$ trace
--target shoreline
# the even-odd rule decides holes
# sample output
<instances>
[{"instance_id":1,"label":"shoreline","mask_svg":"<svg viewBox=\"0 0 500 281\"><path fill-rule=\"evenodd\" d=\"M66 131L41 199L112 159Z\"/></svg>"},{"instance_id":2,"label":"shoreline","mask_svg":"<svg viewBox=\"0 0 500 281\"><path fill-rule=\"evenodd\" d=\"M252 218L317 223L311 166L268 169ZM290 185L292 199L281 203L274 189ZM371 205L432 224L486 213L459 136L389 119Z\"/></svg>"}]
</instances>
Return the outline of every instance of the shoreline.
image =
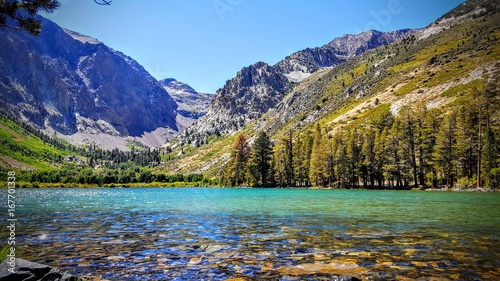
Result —
<instances>
[{"instance_id":1,"label":"shoreline","mask_svg":"<svg viewBox=\"0 0 500 281\"><path fill-rule=\"evenodd\" d=\"M293 186L289 187L250 187L246 186L240 187L229 187L213 185L208 185L202 182L180 182L166 183L162 182L144 183L131 183L119 184L115 183L99 185L97 184L85 184L63 183L40 183L20 182L16 184L16 188L26 189L51 188L107 188L111 189L132 188L184 188L188 187L197 188L226 188L249 189L299 189L322 190L365 190L408 191L424 191L447 192L478 192L483 193L496 192L500 192L500 189L492 188L467 188L463 187L443 188L400 188L369 188L365 187L355 188L309 187L297 187ZM0 188L6 188L8 187L6 182L0 182Z\"/></svg>"}]
</instances>

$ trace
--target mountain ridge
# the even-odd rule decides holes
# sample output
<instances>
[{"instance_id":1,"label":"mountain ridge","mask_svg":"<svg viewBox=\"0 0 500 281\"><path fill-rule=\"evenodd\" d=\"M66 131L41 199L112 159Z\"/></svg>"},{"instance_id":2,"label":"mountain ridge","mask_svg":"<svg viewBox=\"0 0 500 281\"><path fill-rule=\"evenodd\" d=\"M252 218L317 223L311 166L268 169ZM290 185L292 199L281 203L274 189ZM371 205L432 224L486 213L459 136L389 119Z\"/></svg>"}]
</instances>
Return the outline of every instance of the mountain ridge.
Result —
<instances>
[{"instance_id":1,"label":"mountain ridge","mask_svg":"<svg viewBox=\"0 0 500 281\"><path fill-rule=\"evenodd\" d=\"M172 172L201 172L218 179L221 169L229 160L231 148L239 134L243 134L251 142L259 131L265 131L276 144L278 152L293 133L293 144L298 150L299 157L314 136L313 125L318 125L327 139L340 138L345 143L349 136L338 136L339 132L347 133L345 128L364 130L377 129L395 118L401 118L401 113L422 104L434 114L439 114L438 119L461 111L473 94L488 89L489 93L494 93L492 102L498 102L498 95L500 71L499 28L499 5L492 1L483 0L464 3L426 27L399 41L365 52L348 61L334 67L317 70L287 92L279 103L243 128L225 136L211 136L204 144L197 147L193 143L178 141L168 147L174 151L169 155L173 160L165 163L161 170ZM490 120L495 121L498 136L498 113ZM281 160L276 158L277 165Z\"/></svg>"},{"instance_id":2,"label":"mountain ridge","mask_svg":"<svg viewBox=\"0 0 500 281\"><path fill-rule=\"evenodd\" d=\"M177 123L179 127L178 131L182 131L191 125L207 113L211 101L213 97L213 94L202 93L198 92L190 86L173 78L166 78L158 81L169 94L177 104Z\"/></svg>"},{"instance_id":3,"label":"mountain ridge","mask_svg":"<svg viewBox=\"0 0 500 281\"><path fill-rule=\"evenodd\" d=\"M130 57L105 45L97 39L60 27L46 18L39 17L44 27L39 37L32 37L25 33L7 29L0 30L0 41L4 42L0 54L0 110L10 113L17 112L19 118L32 124L51 135L56 135L74 144L96 144L104 148L127 150L129 141L137 141L149 146L158 146L177 134L186 124L178 123L178 105L158 81L153 77L136 61Z\"/></svg>"},{"instance_id":4,"label":"mountain ridge","mask_svg":"<svg viewBox=\"0 0 500 281\"><path fill-rule=\"evenodd\" d=\"M181 143L190 143L196 146L206 141L212 135L226 135L243 128L279 103L284 97L285 93L319 69L335 66L361 53L366 50L404 38L417 31L409 29L390 32L368 31L355 35L344 35L329 42L321 47L305 49L294 53L272 66L264 62L258 62L243 68L237 73L235 77L227 81L223 88L219 89L213 99L207 114L180 135ZM225 124L221 120L231 120Z\"/></svg>"}]
</instances>

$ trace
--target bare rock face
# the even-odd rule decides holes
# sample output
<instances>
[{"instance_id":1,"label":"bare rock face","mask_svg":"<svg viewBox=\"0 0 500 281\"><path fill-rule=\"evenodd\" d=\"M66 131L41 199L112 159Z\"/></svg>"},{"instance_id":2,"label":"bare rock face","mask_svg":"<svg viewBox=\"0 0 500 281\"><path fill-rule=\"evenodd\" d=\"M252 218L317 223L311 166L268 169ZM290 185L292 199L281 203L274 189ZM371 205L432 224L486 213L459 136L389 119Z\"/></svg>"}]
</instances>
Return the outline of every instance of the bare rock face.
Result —
<instances>
[{"instance_id":1,"label":"bare rock face","mask_svg":"<svg viewBox=\"0 0 500 281\"><path fill-rule=\"evenodd\" d=\"M205 93L200 93L195 90L189 85L172 78L168 78L159 81L160 83L177 104L178 108L177 109L178 114L186 118L193 119L193 122L206 114L210 105L210 103L214 95Z\"/></svg>"},{"instance_id":2,"label":"bare rock face","mask_svg":"<svg viewBox=\"0 0 500 281\"><path fill-rule=\"evenodd\" d=\"M205 138L214 134L219 135L228 134L244 126L249 122L259 117L282 99L288 82L285 76L267 64L259 61L258 63L244 68L237 73L236 77L228 81L224 87L217 92L211 104L207 114L192 126L196 131L195 137L199 142L200 138ZM189 137L190 132L189 129L183 134Z\"/></svg>"},{"instance_id":3,"label":"bare rock face","mask_svg":"<svg viewBox=\"0 0 500 281\"><path fill-rule=\"evenodd\" d=\"M42 19L43 28L40 36L32 37L26 32L0 28L0 110L30 122L42 130L51 129L63 135L71 135L77 133L105 134L123 137L136 137L163 127L177 130L176 119L176 111L177 105L160 84L134 60L92 38L63 29L46 19Z\"/></svg>"},{"instance_id":4,"label":"bare rock face","mask_svg":"<svg viewBox=\"0 0 500 281\"><path fill-rule=\"evenodd\" d=\"M310 48L297 52L287 57L283 60L277 63L276 66L282 73L303 72L309 73L322 68L334 66L346 61L347 60L368 50L376 48L382 45L386 45L404 38L414 33L416 30L408 29L389 32L383 32L371 30L356 35L347 34L333 40L322 47Z\"/></svg>"},{"instance_id":5,"label":"bare rock face","mask_svg":"<svg viewBox=\"0 0 500 281\"><path fill-rule=\"evenodd\" d=\"M210 135L224 135L238 131L261 116L280 102L288 91L297 83L301 82L319 69L335 66L348 60L366 51L402 39L412 34L416 31L408 29L386 33L372 30L355 35L344 35L321 47L304 49L289 56L272 67L264 62L258 62L239 71L236 76L227 82L222 89L218 90L210 105L208 113L197 121L180 136L181 142L196 145L204 142Z\"/></svg>"},{"instance_id":6,"label":"bare rock face","mask_svg":"<svg viewBox=\"0 0 500 281\"><path fill-rule=\"evenodd\" d=\"M17 258L15 264L14 272L9 271L11 268L7 259L2 263L0 265L0 281L27 280L42 280L65 281L76 281L81 279L71 275L57 270L51 267L36 263L28 261L23 259Z\"/></svg>"}]
</instances>

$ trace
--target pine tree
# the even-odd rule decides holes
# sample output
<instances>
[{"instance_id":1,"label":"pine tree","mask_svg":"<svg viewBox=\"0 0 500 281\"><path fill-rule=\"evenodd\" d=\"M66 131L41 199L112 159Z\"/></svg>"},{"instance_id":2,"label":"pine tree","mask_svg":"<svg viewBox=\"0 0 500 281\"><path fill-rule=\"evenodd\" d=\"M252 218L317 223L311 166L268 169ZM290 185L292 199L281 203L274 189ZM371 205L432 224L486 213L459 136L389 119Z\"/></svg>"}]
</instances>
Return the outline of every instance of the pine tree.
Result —
<instances>
[{"instance_id":1,"label":"pine tree","mask_svg":"<svg viewBox=\"0 0 500 281\"><path fill-rule=\"evenodd\" d=\"M387 127L377 133L374 146L374 155L375 153L374 162L376 179L378 188L382 188L385 184L384 175L384 167L387 162L387 156L386 152L387 150L385 141L388 131Z\"/></svg>"},{"instance_id":2,"label":"pine tree","mask_svg":"<svg viewBox=\"0 0 500 281\"><path fill-rule=\"evenodd\" d=\"M281 138L275 147L274 146L275 173L277 183L281 186L292 186L294 178L293 147L292 137L292 133L290 130L288 136Z\"/></svg>"},{"instance_id":3,"label":"pine tree","mask_svg":"<svg viewBox=\"0 0 500 281\"><path fill-rule=\"evenodd\" d=\"M272 147L271 142L267 134L263 131L260 131L253 145L252 150L252 154L249 166L251 176L252 174L254 186L258 186L263 187L268 186L270 177L269 179L271 165L271 161Z\"/></svg>"},{"instance_id":4,"label":"pine tree","mask_svg":"<svg viewBox=\"0 0 500 281\"><path fill-rule=\"evenodd\" d=\"M369 128L365 130L365 140L362 148L362 152L364 159L362 163L363 179L363 183L365 187L369 185L372 189L374 187L376 174L375 172L376 166L375 142L376 135L374 129Z\"/></svg>"},{"instance_id":5,"label":"pine tree","mask_svg":"<svg viewBox=\"0 0 500 281\"><path fill-rule=\"evenodd\" d=\"M495 174L498 169L499 171L500 164L499 145L494 133L494 132L489 125L485 130L484 137L484 145L482 151L482 165L481 169L483 174L484 186L491 188L500 186L500 182L495 178Z\"/></svg>"},{"instance_id":6,"label":"pine tree","mask_svg":"<svg viewBox=\"0 0 500 281\"><path fill-rule=\"evenodd\" d=\"M481 97L477 99L479 107L479 134L481 142L478 147L481 159L478 159L478 178L482 178L484 186L491 188L500 186L500 179L499 175L500 169L500 142L498 141L500 138L500 125L500 113L498 109L500 106L500 95L498 95L499 89L492 84L488 84L484 90L485 91L479 92Z\"/></svg>"},{"instance_id":7,"label":"pine tree","mask_svg":"<svg viewBox=\"0 0 500 281\"><path fill-rule=\"evenodd\" d=\"M417 161L416 160L416 139L415 135L416 127L416 123L415 116L416 112L411 108L406 106L401 109L399 117L401 122L399 122L402 139L401 140L402 159L404 164L403 170L405 171L406 178L410 178L409 174L411 173L411 179L414 183L414 187L418 187Z\"/></svg>"},{"instance_id":8,"label":"pine tree","mask_svg":"<svg viewBox=\"0 0 500 281\"><path fill-rule=\"evenodd\" d=\"M384 140L386 149L387 161L384 165L384 175L389 181L391 186L400 187L403 185L402 180L401 157L400 150L400 139L401 141L400 132L400 123L399 119L396 119L391 128L387 132L387 134Z\"/></svg>"},{"instance_id":9,"label":"pine tree","mask_svg":"<svg viewBox=\"0 0 500 281\"><path fill-rule=\"evenodd\" d=\"M288 139L286 139L285 144L285 152L286 156L285 169L286 182L287 186L291 186L293 183L294 174L293 161L293 133L290 129L288 136Z\"/></svg>"},{"instance_id":10,"label":"pine tree","mask_svg":"<svg viewBox=\"0 0 500 281\"><path fill-rule=\"evenodd\" d=\"M362 161L361 155L361 150L363 143L363 139L359 132L357 128L350 128L347 141L347 157L349 165L348 164L349 184L352 187L359 187L359 174Z\"/></svg>"},{"instance_id":11,"label":"pine tree","mask_svg":"<svg viewBox=\"0 0 500 281\"><path fill-rule=\"evenodd\" d=\"M36 18L38 12L43 11L51 13L57 9L60 5L59 1L55 0L32 0L30 1L0 1L0 28L4 27L28 31L32 35L39 35L42 27L41 21ZM10 23L14 20L15 24Z\"/></svg>"},{"instance_id":12,"label":"pine tree","mask_svg":"<svg viewBox=\"0 0 500 281\"><path fill-rule=\"evenodd\" d=\"M417 172L418 185L425 186L425 167L426 169L425 162L424 147L423 142L424 144L425 123L427 115L427 107L424 103L420 103L416 106L415 113L415 147L417 155L417 160L418 160L416 164Z\"/></svg>"},{"instance_id":13,"label":"pine tree","mask_svg":"<svg viewBox=\"0 0 500 281\"><path fill-rule=\"evenodd\" d=\"M458 176L465 177L470 180L476 175L478 159L478 146L479 142L478 137L479 132L478 124L479 122L476 108L468 102L467 106L463 105L457 112L457 147L458 165L460 168ZM471 99L470 102L474 102Z\"/></svg>"},{"instance_id":14,"label":"pine tree","mask_svg":"<svg viewBox=\"0 0 500 281\"><path fill-rule=\"evenodd\" d=\"M436 144L434 156L436 163L436 167L440 172L439 177L447 187L452 187L456 178L457 153L457 120L456 113L452 113L445 116L445 117L436 140Z\"/></svg>"},{"instance_id":15,"label":"pine tree","mask_svg":"<svg viewBox=\"0 0 500 281\"><path fill-rule=\"evenodd\" d=\"M440 109L435 108L428 111L427 112L424 122L424 126L421 130L421 135L420 146L422 163L421 164L424 170L424 177L425 185L429 187L437 187L437 174L436 167L434 159L434 154L436 142L437 135L439 134L441 123L443 122L442 113Z\"/></svg>"},{"instance_id":16,"label":"pine tree","mask_svg":"<svg viewBox=\"0 0 500 281\"><path fill-rule=\"evenodd\" d=\"M285 170L286 162L285 144L283 139L281 139L275 146L273 151L274 151L273 157L275 176L275 182L276 180L278 186L282 186L280 187L286 186L286 174Z\"/></svg>"},{"instance_id":17,"label":"pine tree","mask_svg":"<svg viewBox=\"0 0 500 281\"><path fill-rule=\"evenodd\" d=\"M333 187L335 182L337 179L337 175L335 170L336 166L335 157L335 149L333 141L333 136L327 134L324 138L325 153L326 163L326 177L325 181L326 186L331 187Z\"/></svg>"},{"instance_id":18,"label":"pine tree","mask_svg":"<svg viewBox=\"0 0 500 281\"><path fill-rule=\"evenodd\" d=\"M246 182L247 166L248 161L251 155L251 148L244 135L240 134L236 140L232 148L230 158L223 171L223 185L228 186L240 186Z\"/></svg>"},{"instance_id":19,"label":"pine tree","mask_svg":"<svg viewBox=\"0 0 500 281\"><path fill-rule=\"evenodd\" d=\"M344 129L335 134L332 140L332 149L334 153L334 162L336 173L338 180L338 187L347 188L350 181L349 180L349 165L350 165L348 157L347 148L347 141L346 137L347 133Z\"/></svg>"},{"instance_id":20,"label":"pine tree","mask_svg":"<svg viewBox=\"0 0 500 281\"><path fill-rule=\"evenodd\" d=\"M313 142L313 138L310 131L307 131L299 137L297 145L295 145L294 150L294 173L296 180L297 185L302 187L306 186L310 186L309 175L310 159L312 150Z\"/></svg>"},{"instance_id":21,"label":"pine tree","mask_svg":"<svg viewBox=\"0 0 500 281\"><path fill-rule=\"evenodd\" d=\"M314 136L312 150L310 160L309 178L311 182L314 186L325 186L326 174L326 167L325 165L327 161L326 155L325 153L326 149L322 134L322 130L319 124L317 123L314 129Z\"/></svg>"}]
</instances>

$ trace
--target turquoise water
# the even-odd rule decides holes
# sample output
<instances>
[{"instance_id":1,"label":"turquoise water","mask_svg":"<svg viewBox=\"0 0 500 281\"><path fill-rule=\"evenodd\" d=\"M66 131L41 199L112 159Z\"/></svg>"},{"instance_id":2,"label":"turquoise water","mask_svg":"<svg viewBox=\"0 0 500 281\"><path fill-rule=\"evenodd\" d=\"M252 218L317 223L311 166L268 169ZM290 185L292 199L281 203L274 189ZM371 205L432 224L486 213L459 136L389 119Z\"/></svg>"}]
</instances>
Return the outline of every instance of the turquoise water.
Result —
<instances>
[{"instance_id":1,"label":"turquoise water","mask_svg":"<svg viewBox=\"0 0 500 281\"><path fill-rule=\"evenodd\" d=\"M270 189L181 188L142 188L138 189L18 189L17 227L18 250L25 258L54 266L80 276L97 276L110 280L224 280L239 277L249 280L329 280L335 276L354 276L365 279L380 280L409 278L425 280L437 277L452 280L500 280L500 193L405 192L401 191ZM9 233L3 228L0 237L4 242ZM6 211L5 192L1 196L2 208Z\"/></svg>"}]
</instances>

